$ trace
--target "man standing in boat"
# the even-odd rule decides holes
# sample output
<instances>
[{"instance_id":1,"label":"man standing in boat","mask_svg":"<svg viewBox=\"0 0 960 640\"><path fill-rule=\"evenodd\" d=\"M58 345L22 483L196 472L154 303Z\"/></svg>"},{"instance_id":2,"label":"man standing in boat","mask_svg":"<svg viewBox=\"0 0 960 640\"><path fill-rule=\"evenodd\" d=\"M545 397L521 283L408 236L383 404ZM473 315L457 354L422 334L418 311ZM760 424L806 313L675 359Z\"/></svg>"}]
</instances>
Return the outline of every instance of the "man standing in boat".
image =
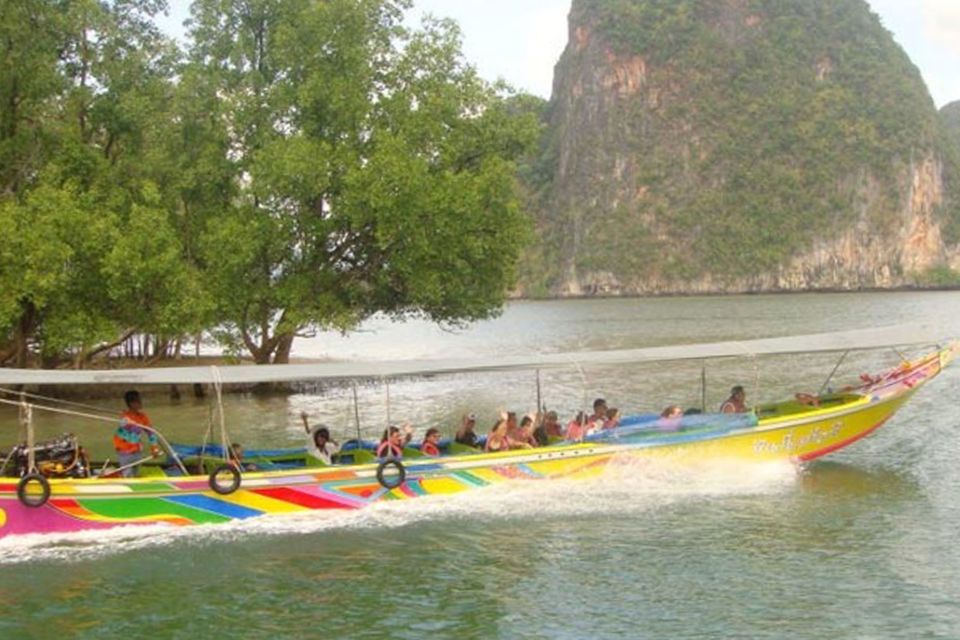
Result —
<instances>
[{"instance_id":1,"label":"man standing in boat","mask_svg":"<svg viewBox=\"0 0 960 640\"><path fill-rule=\"evenodd\" d=\"M124 399L128 409L121 414L121 422L113 437L113 442L118 458L119 471L123 477L134 477L136 463L142 459L142 437L146 434L151 450L151 457L157 457L161 455L156 434L152 431L150 419L142 410L142 400L138 391L131 390L124 393Z\"/></svg>"}]
</instances>

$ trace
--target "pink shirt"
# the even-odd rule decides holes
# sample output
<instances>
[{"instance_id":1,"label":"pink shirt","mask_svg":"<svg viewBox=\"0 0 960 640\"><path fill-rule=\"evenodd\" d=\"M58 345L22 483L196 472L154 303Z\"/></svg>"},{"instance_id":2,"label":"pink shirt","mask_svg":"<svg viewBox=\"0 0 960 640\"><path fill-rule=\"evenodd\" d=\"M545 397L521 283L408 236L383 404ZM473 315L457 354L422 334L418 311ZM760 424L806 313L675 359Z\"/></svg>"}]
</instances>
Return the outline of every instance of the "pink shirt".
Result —
<instances>
[{"instance_id":1,"label":"pink shirt","mask_svg":"<svg viewBox=\"0 0 960 640\"><path fill-rule=\"evenodd\" d=\"M580 440L583 438L585 431L585 426L574 420L569 423L567 427L566 438L568 440Z\"/></svg>"}]
</instances>

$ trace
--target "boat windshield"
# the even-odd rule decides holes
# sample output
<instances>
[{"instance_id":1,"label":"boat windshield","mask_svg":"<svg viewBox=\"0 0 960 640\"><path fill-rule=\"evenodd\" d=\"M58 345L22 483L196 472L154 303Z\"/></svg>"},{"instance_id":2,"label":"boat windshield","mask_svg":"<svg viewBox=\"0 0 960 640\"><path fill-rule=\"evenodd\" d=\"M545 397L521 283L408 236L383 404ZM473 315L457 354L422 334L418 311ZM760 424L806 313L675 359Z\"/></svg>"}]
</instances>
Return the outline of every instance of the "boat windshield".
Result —
<instances>
[{"instance_id":1,"label":"boat windshield","mask_svg":"<svg viewBox=\"0 0 960 640\"><path fill-rule=\"evenodd\" d=\"M643 439L674 434L704 435L709 434L713 435L757 426L758 418L752 411L747 413L723 414L719 413L703 414L690 414L674 418L667 418L654 414L645 414L625 417L616 428L604 429L585 437L584 441L600 441Z\"/></svg>"}]
</instances>

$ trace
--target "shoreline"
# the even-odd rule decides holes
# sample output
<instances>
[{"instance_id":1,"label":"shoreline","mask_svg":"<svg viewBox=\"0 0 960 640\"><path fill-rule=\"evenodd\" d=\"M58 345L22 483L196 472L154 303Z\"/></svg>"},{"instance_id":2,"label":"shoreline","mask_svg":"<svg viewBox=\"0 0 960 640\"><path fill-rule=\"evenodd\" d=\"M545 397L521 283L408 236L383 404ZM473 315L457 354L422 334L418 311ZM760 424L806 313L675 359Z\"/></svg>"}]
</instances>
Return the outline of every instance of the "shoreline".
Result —
<instances>
[{"instance_id":1,"label":"shoreline","mask_svg":"<svg viewBox=\"0 0 960 640\"><path fill-rule=\"evenodd\" d=\"M788 291L754 291L735 293L718 292L702 293L659 293L633 294L599 293L574 296L529 296L508 298L507 302L541 302L597 300L650 300L666 298L716 298L740 296L773 296L827 294L935 293L960 291L960 287L900 287L884 289L875 288L856 290L841 289ZM156 397L165 396L172 399L208 397L213 392L209 385L143 383L137 384L104 383L100 384L52 384L28 385L25 391L57 399L94 399L118 397L131 388L136 388L146 395ZM254 364L251 358L219 355L182 355L178 358L162 359L150 364L136 359L107 359L83 370L89 371L114 371L133 368L164 368L248 365ZM317 393L326 388L338 387L343 383L307 381L297 382L223 385L223 392L229 394L286 395L307 392ZM330 358L305 357L295 356L290 358L290 364L302 364L330 362ZM12 397L18 389L14 387L0 390L5 397ZM64 369L47 369L51 371Z\"/></svg>"},{"instance_id":2,"label":"shoreline","mask_svg":"<svg viewBox=\"0 0 960 640\"><path fill-rule=\"evenodd\" d=\"M690 298L706 298L748 296L812 295L817 294L837 295L842 294L920 293L952 292L960 290L960 285L945 285L925 287L912 285L906 285L891 288L870 287L854 289L835 288L788 290L784 289L768 290L708 291L619 292L603 292L540 296L528 294L515 296L508 296L507 300L511 302L613 299L639 300L648 299L689 297Z\"/></svg>"}]
</instances>

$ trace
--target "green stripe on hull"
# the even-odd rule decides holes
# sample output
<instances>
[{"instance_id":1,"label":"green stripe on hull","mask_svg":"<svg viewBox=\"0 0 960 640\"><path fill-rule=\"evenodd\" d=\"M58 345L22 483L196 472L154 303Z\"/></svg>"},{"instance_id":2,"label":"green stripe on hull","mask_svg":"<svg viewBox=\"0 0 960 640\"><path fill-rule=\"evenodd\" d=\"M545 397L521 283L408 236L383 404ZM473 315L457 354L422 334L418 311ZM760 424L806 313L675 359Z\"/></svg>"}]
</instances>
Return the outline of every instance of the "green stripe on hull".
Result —
<instances>
[{"instance_id":1,"label":"green stripe on hull","mask_svg":"<svg viewBox=\"0 0 960 640\"><path fill-rule=\"evenodd\" d=\"M132 491L136 493L143 492L161 493L166 492L170 492L174 490L174 487L168 482L152 482L148 483L131 483L128 485Z\"/></svg>"},{"instance_id":2,"label":"green stripe on hull","mask_svg":"<svg viewBox=\"0 0 960 640\"><path fill-rule=\"evenodd\" d=\"M170 502L160 498L143 498L135 497L114 499L100 498L85 498L77 501L81 506L100 516L119 519L146 518L165 516L174 516L183 518L197 524L211 524L227 522L230 518L209 512Z\"/></svg>"},{"instance_id":3,"label":"green stripe on hull","mask_svg":"<svg viewBox=\"0 0 960 640\"><path fill-rule=\"evenodd\" d=\"M468 484L477 487L487 486L489 483L483 479L476 476L468 471L458 470L452 474L455 478L459 479Z\"/></svg>"}]
</instances>

